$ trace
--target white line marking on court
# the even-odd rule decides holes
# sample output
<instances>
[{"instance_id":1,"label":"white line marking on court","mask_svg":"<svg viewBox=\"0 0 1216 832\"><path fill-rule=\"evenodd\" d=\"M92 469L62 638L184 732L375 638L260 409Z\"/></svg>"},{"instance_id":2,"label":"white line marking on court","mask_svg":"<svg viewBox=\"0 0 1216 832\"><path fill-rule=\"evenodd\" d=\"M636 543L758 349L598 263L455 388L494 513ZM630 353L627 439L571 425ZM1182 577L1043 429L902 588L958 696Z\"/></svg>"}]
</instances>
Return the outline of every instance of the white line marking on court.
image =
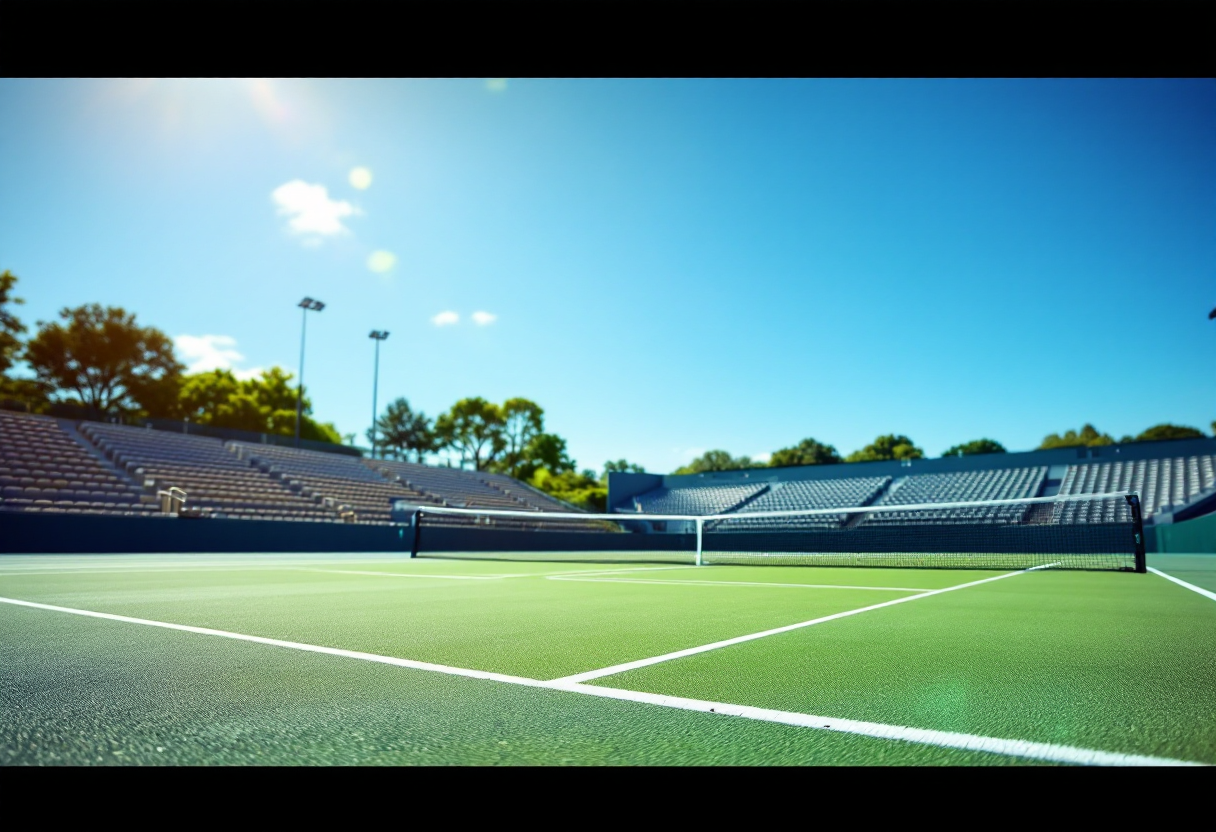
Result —
<instances>
[{"instance_id":1,"label":"white line marking on court","mask_svg":"<svg viewBox=\"0 0 1216 832\"><path fill-rule=\"evenodd\" d=\"M1145 756L1122 754L1075 747L989 737L835 718L566 682L562 680L546 681L322 646L125 616L0 597L0 603L24 607L210 636L456 676L659 706L878 738L1056 762L1091 765L1197 766L1203 763Z\"/></svg>"},{"instance_id":2,"label":"white line marking on court","mask_svg":"<svg viewBox=\"0 0 1216 832\"><path fill-rule=\"evenodd\" d=\"M102 619L225 638L303 651L344 657L379 663L473 678L478 678L534 687L546 687L545 683L535 680L490 672L452 667L448 666L354 651L219 630L65 607L0 597L0 603Z\"/></svg>"},{"instance_id":3,"label":"white line marking on court","mask_svg":"<svg viewBox=\"0 0 1216 832\"><path fill-rule=\"evenodd\" d=\"M1216 601L1216 593L1189 583L1152 567L1147 567L1148 571L1158 575L1172 582L1195 592L1212 600Z\"/></svg>"},{"instance_id":4,"label":"white line marking on court","mask_svg":"<svg viewBox=\"0 0 1216 832\"><path fill-rule=\"evenodd\" d=\"M792 631L882 608L995 581L1049 567L1038 566L953 586L929 591L797 623L656 656L577 674L552 680L556 683L579 683L713 650L735 645L774 635Z\"/></svg>"},{"instance_id":5,"label":"white line marking on court","mask_svg":"<svg viewBox=\"0 0 1216 832\"><path fill-rule=\"evenodd\" d=\"M574 684L555 688L608 698L809 728L972 751L977 751L1045 761L1085 765L1130 766L1200 766L1205 764L1165 758L1107 752L1076 747L915 728L806 714L587 685Z\"/></svg>"},{"instance_id":6,"label":"white line marking on court","mask_svg":"<svg viewBox=\"0 0 1216 832\"><path fill-rule=\"evenodd\" d=\"M725 587L760 587L838 589L910 592L927 592L925 588L809 584L766 582L688 580L681 579L661 580L651 580L632 578L553 576L549 576L548 579L557 581L622 583L656 585L679 585Z\"/></svg>"},{"instance_id":7,"label":"white line marking on court","mask_svg":"<svg viewBox=\"0 0 1216 832\"><path fill-rule=\"evenodd\" d=\"M307 568L296 568L291 570L314 573L341 574L367 576L383 576L401 578L426 579L430 578L439 579L490 581L500 580L505 577L512 577L503 575L458 575L423 573L418 574L376 571Z\"/></svg>"}]
</instances>

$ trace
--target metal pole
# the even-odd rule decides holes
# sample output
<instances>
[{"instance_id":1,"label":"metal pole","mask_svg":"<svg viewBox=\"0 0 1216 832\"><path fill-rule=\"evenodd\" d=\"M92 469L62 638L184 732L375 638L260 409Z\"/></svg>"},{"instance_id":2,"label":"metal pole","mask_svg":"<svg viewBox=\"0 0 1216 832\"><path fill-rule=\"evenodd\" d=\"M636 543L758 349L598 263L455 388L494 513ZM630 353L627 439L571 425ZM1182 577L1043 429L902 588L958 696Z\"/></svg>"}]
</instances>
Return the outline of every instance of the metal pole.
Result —
<instances>
[{"instance_id":1,"label":"metal pole","mask_svg":"<svg viewBox=\"0 0 1216 832\"><path fill-rule=\"evenodd\" d=\"M302 329L297 400L297 404L295 428L295 447L298 448L300 443L301 424L302 414L302 395L304 366L305 346L306 324L308 307L306 305L302 310Z\"/></svg>"},{"instance_id":2,"label":"metal pole","mask_svg":"<svg viewBox=\"0 0 1216 832\"><path fill-rule=\"evenodd\" d=\"M378 385L378 358L380 339L374 337L375 343L374 378L373 385L372 440L372 458L376 459L377 437L377 407Z\"/></svg>"}]
</instances>

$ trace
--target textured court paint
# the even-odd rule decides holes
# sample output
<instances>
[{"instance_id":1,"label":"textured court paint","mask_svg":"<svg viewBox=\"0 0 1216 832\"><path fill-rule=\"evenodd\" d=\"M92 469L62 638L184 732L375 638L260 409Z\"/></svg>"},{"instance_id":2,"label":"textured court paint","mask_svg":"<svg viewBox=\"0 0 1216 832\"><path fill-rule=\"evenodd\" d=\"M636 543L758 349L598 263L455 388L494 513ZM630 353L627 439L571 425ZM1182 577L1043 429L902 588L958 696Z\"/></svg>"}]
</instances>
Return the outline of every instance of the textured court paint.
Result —
<instances>
[{"instance_id":1,"label":"textured court paint","mask_svg":"<svg viewBox=\"0 0 1216 832\"><path fill-rule=\"evenodd\" d=\"M960 584L953 586L835 613L809 620L672 652L568 676L558 681L573 683L584 682L690 656L731 647L748 642L818 625L916 600L932 597L939 594L965 589L1016 576L1047 567L1034 567L1028 569Z\"/></svg>"},{"instance_id":2,"label":"textured court paint","mask_svg":"<svg viewBox=\"0 0 1216 832\"><path fill-rule=\"evenodd\" d=\"M605 678L599 683L613 687L899 725L1216 763L1216 710L1212 706L1216 674L1216 604L1153 576L1047 571L900 606L881 615L855 617Z\"/></svg>"},{"instance_id":3,"label":"textured court paint","mask_svg":"<svg viewBox=\"0 0 1216 832\"><path fill-rule=\"evenodd\" d=\"M1148 567L1148 571L1166 579L1175 584L1198 594L1211 600L1216 601L1216 593L1202 588L1161 571L1153 567Z\"/></svg>"},{"instance_id":4,"label":"textured court paint","mask_svg":"<svg viewBox=\"0 0 1216 832\"><path fill-rule=\"evenodd\" d=\"M1216 555L1204 554L1149 554L1148 565L1168 574L1210 591L1216 591Z\"/></svg>"},{"instance_id":5,"label":"textured court paint","mask_svg":"<svg viewBox=\"0 0 1216 832\"><path fill-rule=\"evenodd\" d=\"M55 606L0 597L0 604L187 633L310 653L525 687L554 689L577 694L711 714L877 738L1025 758L1048 762L1089 765L1186 765L1184 761L1112 753L1096 750L920 729L750 707L576 684L546 682L441 665L228 632Z\"/></svg>"},{"instance_id":6,"label":"textured court paint","mask_svg":"<svg viewBox=\"0 0 1216 832\"><path fill-rule=\"evenodd\" d=\"M834 589L874 591L917 592L927 592L927 588L891 587L821 584L739 581L685 580L681 579L660 581L656 580L629 578L600 577L549 576L550 580L593 582L646 584L659 586L668 585L703 586L726 588L737 586L783 588Z\"/></svg>"},{"instance_id":7,"label":"textured court paint","mask_svg":"<svg viewBox=\"0 0 1216 832\"><path fill-rule=\"evenodd\" d=\"M892 593L834 590L775 593L770 588L738 587L717 603L707 605L704 587L573 583L544 580L486 581L408 581L379 576L312 573L285 569L267 572L68 576L0 576L0 595L51 604L354 650L532 678L551 679L666 653L865 606ZM481 565L448 563L448 574L459 565L480 572Z\"/></svg>"},{"instance_id":8,"label":"textured court paint","mask_svg":"<svg viewBox=\"0 0 1216 832\"><path fill-rule=\"evenodd\" d=\"M901 743L871 740L822 745L823 732L801 730L802 740L767 732L765 742L748 742L752 729L739 733L632 710L605 721L600 710L549 698L553 692L450 677L411 688L421 671L293 653L233 642L224 648L195 646L222 640L8 607L0 611L0 754L8 761L110 762L168 760L149 748L151 738L191 738L194 746L166 750L175 762L850 762L1009 762L991 755L935 752ZM864 615L634 672L601 683L681 697L930 729L1216 763L1216 731L1210 706L1216 675L1211 668L1213 602L1153 576L1073 573L1040 573L894 608L879 616ZM628 618L641 609L647 626L684 627L686 617L715 617L744 626L756 606L817 592L778 593L762 588L707 593L699 587L603 586L534 580L419 583L382 578L258 572L14 577L4 566L68 560L0 558L0 594L56 596L61 605L111 610L115 604L198 614L243 607L252 632L265 635L268 621L285 629L284 638L537 678L553 677L458 661L454 654L429 656L372 649L369 644L412 627L417 603L453 608L432 634L460 647L478 634L487 589L493 589L496 624L512 633L486 653L507 666L506 654L564 653L540 623L571 620L546 606L594 607L599 592L627 613L599 618L592 633L572 633L569 645L608 655L633 648L637 633ZM975 573L771 567L709 567L699 577L803 581L889 583L944 577L955 583ZM477 562L419 564L437 570L552 572L554 564ZM75 557L75 564L189 564L190 557L150 558ZM484 697L487 687L534 693L536 698ZM357 665L357 683L324 668ZM564 602L537 591L537 584L565 591ZM662 686L640 677L663 670ZM224 657L245 656L235 670ZM485 740L505 735L509 748ZM329 639L304 638L320 629ZM647 602L664 614L645 613Z\"/></svg>"},{"instance_id":9,"label":"textured court paint","mask_svg":"<svg viewBox=\"0 0 1216 832\"><path fill-rule=\"evenodd\" d=\"M0 765L691 765L1011 765L1015 758L876 739L630 703L545 689L530 688L264 647L259 645L0 605L0 717Z\"/></svg>"}]
</instances>

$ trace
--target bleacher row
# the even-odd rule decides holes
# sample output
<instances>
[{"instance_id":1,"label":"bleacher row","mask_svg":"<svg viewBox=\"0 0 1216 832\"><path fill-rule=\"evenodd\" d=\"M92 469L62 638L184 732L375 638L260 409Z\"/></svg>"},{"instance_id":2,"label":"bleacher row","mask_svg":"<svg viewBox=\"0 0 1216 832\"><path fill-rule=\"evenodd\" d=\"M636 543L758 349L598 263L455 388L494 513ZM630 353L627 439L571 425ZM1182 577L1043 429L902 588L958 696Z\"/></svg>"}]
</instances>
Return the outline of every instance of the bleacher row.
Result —
<instances>
[{"instance_id":1,"label":"bleacher row","mask_svg":"<svg viewBox=\"0 0 1216 832\"><path fill-rule=\"evenodd\" d=\"M421 505L568 513L573 508L505 475L382 460L365 460L341 455L91 422L79 423L0 410L0 510L162 516L157 493L172 487L186 491L189 512L222 518L388 523L390 498L402 497ZM1048 484L1048 469L1042 466L889 477L862 477L658 488L637 496L617 512L698 515L732 513L731 528L758 528L777 521L747 515L770 511L891 506L887 512L825 514L799 522L809 527L849 524L890 525L911 522L1009 522L1025 517L1026 508L950 509L909 513L899 507L913 504L1025 498L1041 495ZM1216 455L1200 455L1070 464L1058 481L1060 495L1134 491L1140 493L1146 521L1216 491ZM1119 511L1116 505L1079 502L1053 507L1053 516L1066 522L1100 522Z\"/></svg>"},{"instance_id":2,"label":"bleacher row","mask_svg":"<svg viewBox=\"0 0 1216 832\"><path fill-rule=\"evenodd\" d=\"M0 411L0 510L79 514L163 515L157 493L173 487L186 491L188 512L215 518L291 520L325 522L389 523L389 498L402 497L419 504L532 511L572 511L568 507L507 476L376 460L244 442L224 442L218 439L94 422L75 423L47 417Z\"/></svg>"}]
</instances>

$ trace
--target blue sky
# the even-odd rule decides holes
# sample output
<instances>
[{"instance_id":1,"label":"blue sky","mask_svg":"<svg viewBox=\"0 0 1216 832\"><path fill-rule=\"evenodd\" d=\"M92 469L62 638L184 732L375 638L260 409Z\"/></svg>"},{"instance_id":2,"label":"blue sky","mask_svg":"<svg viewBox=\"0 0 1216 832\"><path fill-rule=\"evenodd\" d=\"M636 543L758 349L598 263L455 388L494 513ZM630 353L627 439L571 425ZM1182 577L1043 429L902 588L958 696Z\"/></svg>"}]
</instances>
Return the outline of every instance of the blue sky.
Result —
<instances>
[{"instance_id":1,"label":"blue sky","mask_svg":"<svg viewBox=\"0 0 1216 832\"><path fill-rule=\"evenodd\" d=\"M812 436L848 454L884 432L905 433L934 456L956 442L987 436L1017 451L1088 421L1117 437L1165 421L1207 428L1216 415L1216 324L1205 319L1216 302L1216 83L1210 80L373 80L24 80L0 79L0 266L18 274L28 323L82 302L122 305L177 339L182 359L194 367L297 367L301 296L320 298L328 307L310 319L305 377L319 417L361 435L371 420L372 328L391 331L381 353L380 402L401 394L432 416L463 396L534 398L583 468L621 457L666 472L711 447L757 456Z\"/></svg>"}]
</instances>

